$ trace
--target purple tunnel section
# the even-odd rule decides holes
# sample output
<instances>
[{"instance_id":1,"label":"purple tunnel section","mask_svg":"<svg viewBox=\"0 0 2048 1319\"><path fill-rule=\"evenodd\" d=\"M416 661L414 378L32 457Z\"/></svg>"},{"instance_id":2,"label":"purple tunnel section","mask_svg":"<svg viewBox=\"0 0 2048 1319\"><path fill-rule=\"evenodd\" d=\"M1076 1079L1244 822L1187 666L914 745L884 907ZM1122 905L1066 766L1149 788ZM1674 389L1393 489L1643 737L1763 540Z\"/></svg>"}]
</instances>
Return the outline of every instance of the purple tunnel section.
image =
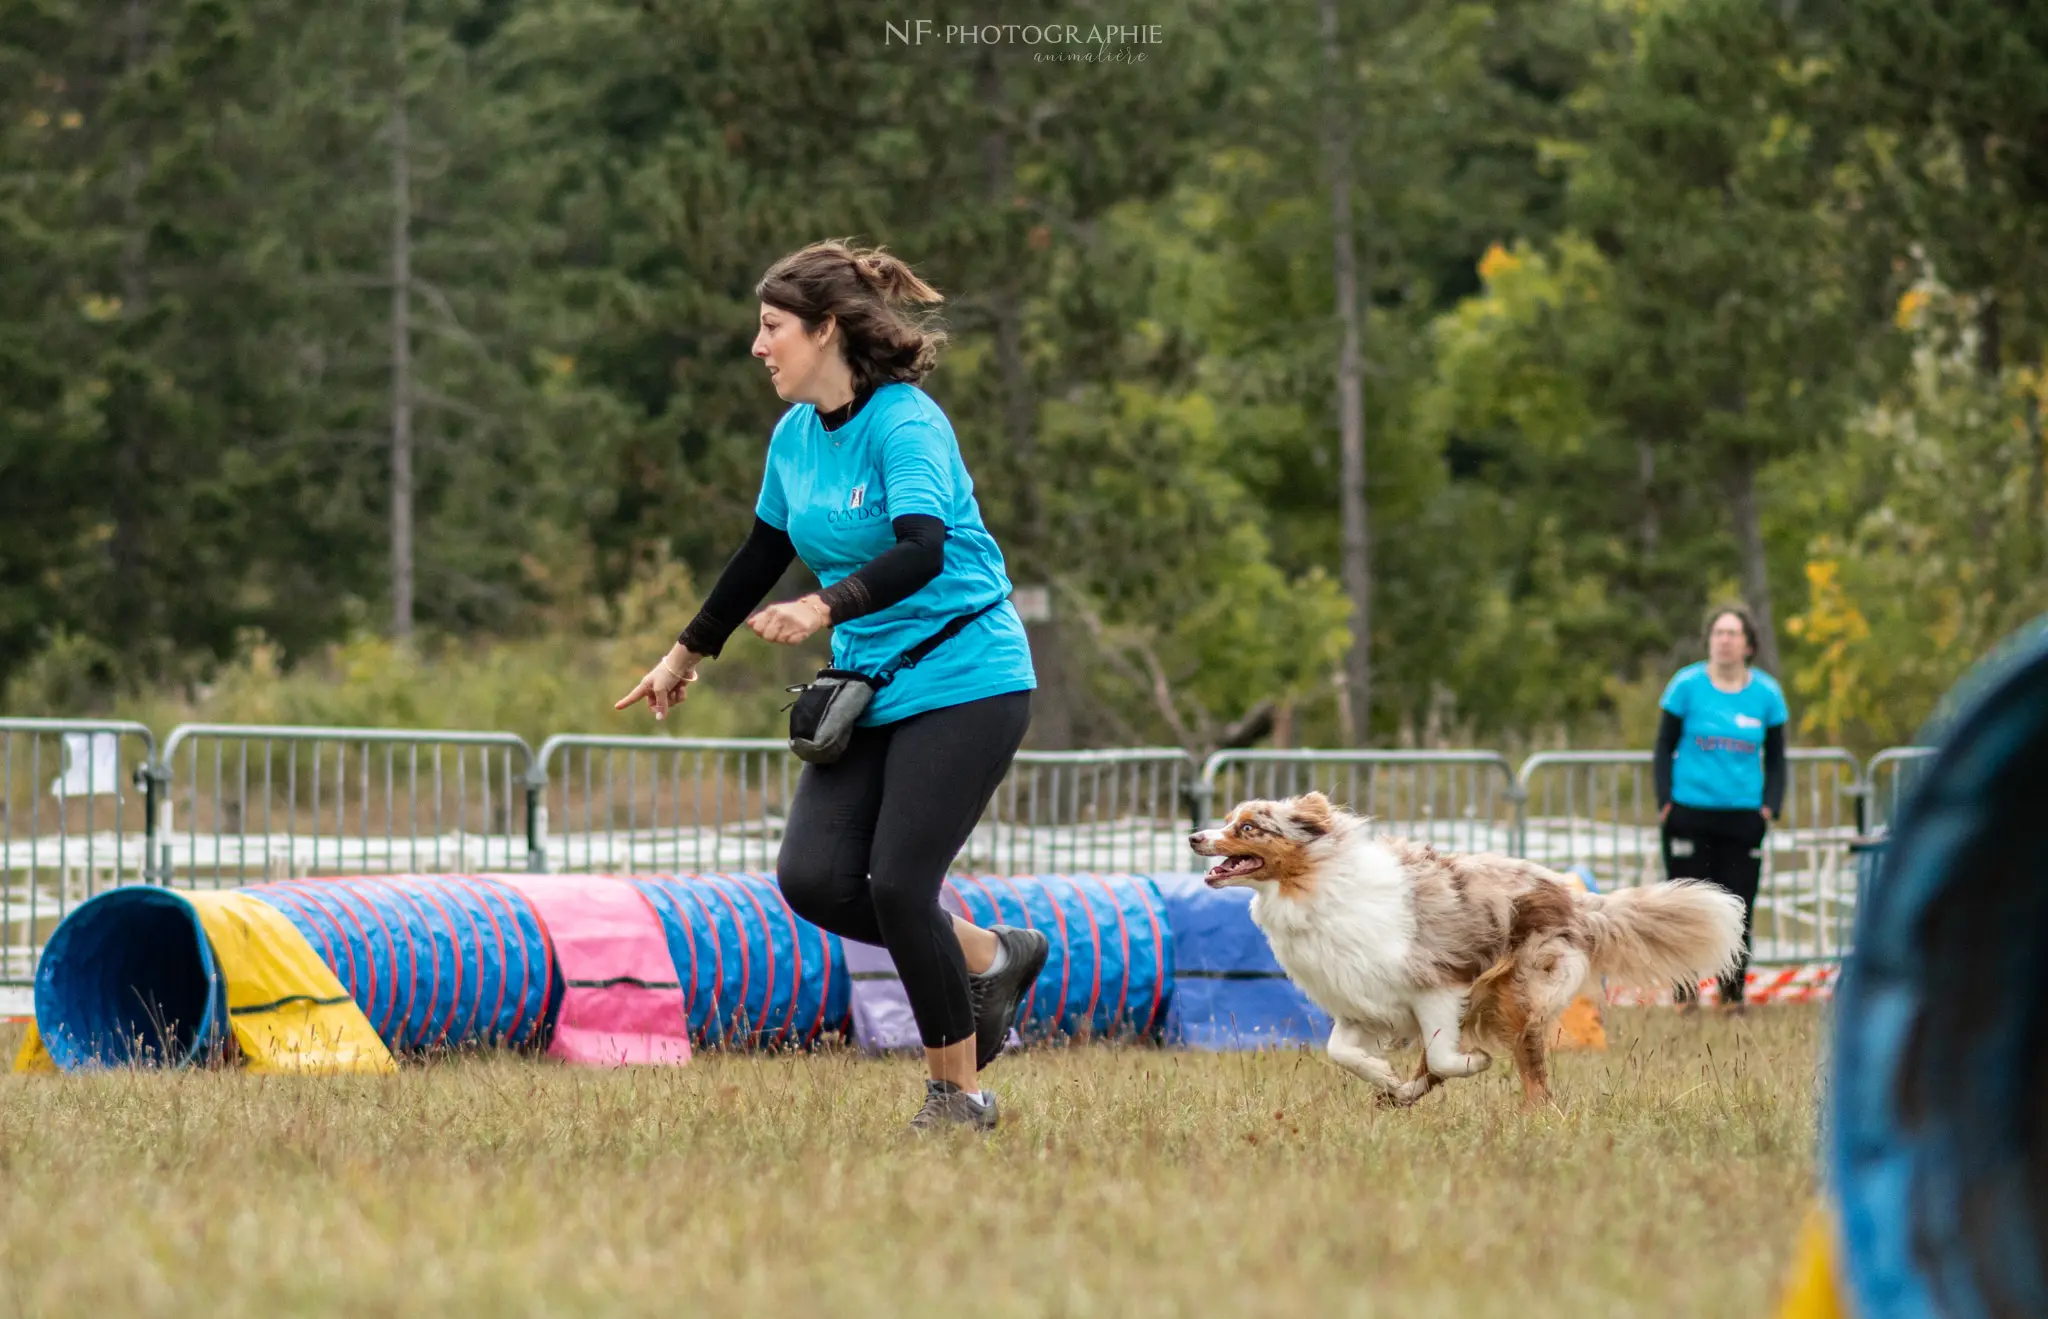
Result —
<instances>
[{"instance_id":1,"label":"purple tunnel section","mask_svg":"<svg viewBox=\"0 0 2048 1319\"><path fill-rule=\"evenodd\" d=\"M842 941L851 997L851 1033L854 1044L864 1052L878 1053L921 1050L922 1040L909 1001L891 956L884 948L851 939ZM949 914L966 917L965 909L951 889L942 889L940 903Z\"/></svg>"}]
</instances>

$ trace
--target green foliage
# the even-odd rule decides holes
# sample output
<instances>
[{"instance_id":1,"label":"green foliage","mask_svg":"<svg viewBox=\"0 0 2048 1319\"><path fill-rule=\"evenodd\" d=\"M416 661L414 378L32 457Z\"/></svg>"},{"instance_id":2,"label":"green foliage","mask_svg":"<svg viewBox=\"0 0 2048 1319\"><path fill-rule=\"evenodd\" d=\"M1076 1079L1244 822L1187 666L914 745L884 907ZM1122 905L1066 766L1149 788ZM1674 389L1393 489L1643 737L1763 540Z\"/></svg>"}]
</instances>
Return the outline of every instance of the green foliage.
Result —
<instances>
[{"instance_id":1,"label":"green foliage","mask_svg":"<svg viewBox=\"0 0 2048 1319\"><path fill-rule=\"evenodd\" d=\"M1807 700L1802 729L1829 740L1869 747L1911 740L1944 693L1998 641L2048 608L2048 547L2041 506L2043 371L2010 367L1989 378L1980 371L1981 346L1975 300L1925 282L1900 303L1900 319L1912 344L1910 373L1856 419L1819 483L1836 528L1816 535L1807 552L1807 609L1791 622L1814 656L1796 677L1796 690Z\"/></svg>"},{"instance_id":2,"label":"green foliage","mask_svg":"<svg viewBox=\"0 0 2048 1319\"><path fill-rule=\"evenodd\" d=\"M799 243L845 233L890 245L948 294L953 344L927 386L953 416L986 514L1020 582L1054 582L1067 720L1077 739L1214 743L1265 709L1284 711L1296 742L1333 740L1345 647L1371 646L1378 740L1643 739L1670 668L1695 656L1701 606L1730 588L1789 614L1780 664L1806 736L1866 743L1905 735L1981 649L2042 603L2048 572L2048 456L2042 444L2044 185L2034 142L2048 82L2037 13L1978 0L1937 11L1895 0L1805 11L1720 0L1485 0L1345 6L1333 84L1312 0L1171 0L1146 12L1164 36L1139 65L1053 64L1026 47L896 40L887 14L849 0L342 0L44 0L0 9L0 675L7 711L560 729L628 727L609 705L660 652L747 527L777 400L748 354L760 271ZM1352 120L1375 586L1374 636L1349 637L1338 577L1336 342L1324 123L1330 86ZM418 642L389 646L395 98L406 110ZM739 637L671 731L773 732L778 687L815 659ZM1033 21L1095 24L1097 7L1059 0ZM982 15L950 0L922 13L938 30Z\"/></svg>"},{"instance_id":3,"label":"green foliage","mask_svg":"<svg viewBox=\"0 0 2048 1319\"><path fill-rule=\"evenodd\" d=\"M1044 442L1049 460L1089 473L1087 486L1064 490L1054 513L1074 568L1063 580L1065 606L1081 614L1098 663L1104 710L1126 740L1168 740L1212 750L1223 722L1243 716L1253 695L1289 705L1325 683L1349 642L1346 604L1336 582L1319 567L1291 576L1275 563L1259 504L1230 472L1235 435L1210 399L1198 393L1168 399L1133 384L1086 390L1073 400L1046 406Z\"/></svg>"}]
</instances>

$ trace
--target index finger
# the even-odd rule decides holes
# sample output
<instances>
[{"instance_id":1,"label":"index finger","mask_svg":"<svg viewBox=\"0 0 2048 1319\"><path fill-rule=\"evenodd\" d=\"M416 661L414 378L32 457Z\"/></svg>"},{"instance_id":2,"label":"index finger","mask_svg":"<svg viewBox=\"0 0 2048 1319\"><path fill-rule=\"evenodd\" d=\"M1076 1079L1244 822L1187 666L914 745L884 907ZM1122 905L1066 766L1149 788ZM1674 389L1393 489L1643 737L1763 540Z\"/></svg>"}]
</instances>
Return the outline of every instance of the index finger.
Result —
<instances>
[{"instance_id":1,"label":"index finger","mask_svg":"<svg viewBox=\"0 0 2048 1319\"><path fill-rule=\"evenodd\" d=\"M615 710L622 710L638 702L648 690L648 685L644 679L627 696L616 703Z\"/></svg>"}]
</instances>

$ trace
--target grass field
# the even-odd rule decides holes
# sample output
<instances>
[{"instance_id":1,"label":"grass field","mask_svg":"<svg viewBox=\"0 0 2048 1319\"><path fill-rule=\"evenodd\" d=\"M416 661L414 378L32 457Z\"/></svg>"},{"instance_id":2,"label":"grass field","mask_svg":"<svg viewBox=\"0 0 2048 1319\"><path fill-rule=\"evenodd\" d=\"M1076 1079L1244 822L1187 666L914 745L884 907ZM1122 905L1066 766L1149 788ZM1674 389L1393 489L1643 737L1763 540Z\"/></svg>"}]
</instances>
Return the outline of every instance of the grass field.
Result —
<instances>
[{"instance_id":1,"label":"grass field","mask_svg":"<svg viewBox=\"0 0 2048 1319\"><path fill-rule=\"evenodd\" d=\"M1007 1112L1001 1133L918 1145L900 1133L918 1097L915 1064L831 1053L807 1058L710 1057L677 1072L590 1073L505 1058L462 1061L378 1079L315 1080L204 1074L0 1078L0 1316L283 1316L922 1315L1715 1316L1770 1314L1811 1189L1822 1010L1786 1007L1733 1019L1634 1009L1609 1012L1610 1053L1560 1059L1557 1111L1523 1117L1510 1070L1451 1085L1405 1113L1375 1109L1365 1087L1312 1054L1201 1055L1144 1049L1052 1048L1007 1058L988 1074Z\"/></svg>"}]
</instances>

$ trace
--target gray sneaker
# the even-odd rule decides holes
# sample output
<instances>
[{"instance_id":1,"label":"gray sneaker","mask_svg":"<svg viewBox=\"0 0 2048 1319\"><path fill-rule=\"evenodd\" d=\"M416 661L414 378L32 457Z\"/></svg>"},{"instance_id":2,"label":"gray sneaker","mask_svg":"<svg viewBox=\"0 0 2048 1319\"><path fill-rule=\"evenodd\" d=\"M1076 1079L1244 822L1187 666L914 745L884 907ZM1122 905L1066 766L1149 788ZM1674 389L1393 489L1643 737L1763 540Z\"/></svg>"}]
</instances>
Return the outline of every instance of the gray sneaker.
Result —
<instances>
[{"instance_id":1,"label":"gray sneaker","mask_svg":"<svg viewBox=\"0 0 2048 1319\"><path fill-rule=\"evenodd\" d=\"M985 1069L1002 1053L1017 1014L1049 958L1050 944L1045 932L998 925L991 929L1008 955L1008 961L999 972L970 976L977 1038L977 1070Z\"/></svg>"},{"instance_id":2,"label":"gray sneaker","mask_svg":"<svg viewBox=\"0 0 2048 1319\"><path fill-rule=\"evenodd\" d=\"M976 1102L951 1081L928 1080L926 1100L909 1125L912 1133L923 1134L957 1127L980 1131L994 1130L998 1123L998 1107L993 1093L983 1089L983 1100Z\"/></svg>"}]
</instances>

